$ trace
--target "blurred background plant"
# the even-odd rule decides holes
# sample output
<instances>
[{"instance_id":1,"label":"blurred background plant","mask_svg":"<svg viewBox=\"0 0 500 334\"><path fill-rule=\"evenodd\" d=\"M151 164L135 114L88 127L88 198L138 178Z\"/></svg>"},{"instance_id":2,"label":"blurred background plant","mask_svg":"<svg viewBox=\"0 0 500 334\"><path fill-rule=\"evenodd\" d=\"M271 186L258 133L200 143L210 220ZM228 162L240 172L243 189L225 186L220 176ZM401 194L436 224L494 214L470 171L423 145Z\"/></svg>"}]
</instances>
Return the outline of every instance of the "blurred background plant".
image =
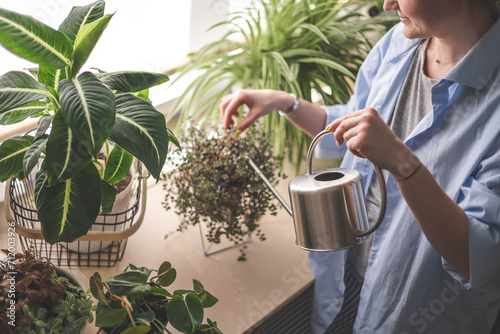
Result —
<instances>
[{"instance_id":1,"label":"blurred background plant","mask_svg":"<svg viewBox=\"0 0 500 334\"><path fill-rule=\"evenodd\" d=\"M219 119L219 104L223 96L237 88L267 88L287 91L312 102L328 105L346 103L351 95L354 81L359 67L373 45L396 21L394 15L379 14L383 1L340 0L255 0L248 9L230 14L229 19L213 26L228 26L229 31L223 38L207 45L192 55L192 61L178 72L177 80L195 71L200 72L180 97L173 109L180 114L172 113L169 117L179 116L179 125L186 119ZM276 113L272 113L263 118L263 127L276 145L277 152L287 153L289 160L297 163L303 160L311 139Z\"/></svg>"}]
</instances>

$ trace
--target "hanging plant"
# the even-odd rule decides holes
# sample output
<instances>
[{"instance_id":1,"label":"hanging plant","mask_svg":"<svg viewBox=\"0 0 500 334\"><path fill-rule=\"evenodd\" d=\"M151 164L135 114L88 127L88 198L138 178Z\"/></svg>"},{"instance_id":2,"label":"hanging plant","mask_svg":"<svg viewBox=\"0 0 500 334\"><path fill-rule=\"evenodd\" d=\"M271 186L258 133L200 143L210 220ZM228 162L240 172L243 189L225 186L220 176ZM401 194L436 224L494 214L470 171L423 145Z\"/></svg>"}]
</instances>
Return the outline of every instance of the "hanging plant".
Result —
<instances>
[{"instance_id":1,"label":"hanging plant","mask_svg":"<svg viewBox=\"0 0 500 334\"><path fill-rule=\"evenodd\" d=\"M266 212L276 216L277 209L273 195L248 163L247 156L252 159L274 186L284 175L278 170L282 157L275 156L270 139L262 131L252 127L238 137L233 129L222 134L214 130L212 126L191 126L181 134L180 141L184 143L180 149L170 154L167 160L171 169L163 174L165 182L164 187L166 194L164 206L167 210L173 205L178 215L185 217L178 230L183 230L189 225L205 224L207 228L206 239L218 245L223 237L235 243L242 242L247 235L255 233L262 242L266 238L260 228L259 220ZM242 247L239 260L245 260L245 254Z\"/></svg>"}]
</instances>

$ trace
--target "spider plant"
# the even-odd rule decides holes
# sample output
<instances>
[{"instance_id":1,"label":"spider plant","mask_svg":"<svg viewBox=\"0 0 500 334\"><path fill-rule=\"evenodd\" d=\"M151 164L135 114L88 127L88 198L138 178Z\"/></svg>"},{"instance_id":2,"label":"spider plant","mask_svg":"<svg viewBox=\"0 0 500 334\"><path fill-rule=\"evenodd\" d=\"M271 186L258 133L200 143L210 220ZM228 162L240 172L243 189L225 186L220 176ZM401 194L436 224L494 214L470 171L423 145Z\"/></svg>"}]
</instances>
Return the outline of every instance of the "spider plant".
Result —
<instances>
[{"instance_id":1,"label":"spider plant","mask_svg":"<svg viewBox=\"0 0 500 334\"><path fill-rule=\"evenodd\" d=\"M180 110L179 125L187 118L220 118L218 108L221 98L235 87L276 89L290 92L309 101L329 105L347 102L352 92L353 83L359 67L372 45L366 34L381 34L395 21L391 18L379 17L370 18L361 14L362 6L379 5L380 1L371 2L355 0L257 0L252 7L231 14L229 19L214 26L228 26L228 32L222 39L206 45L192 56L192 62L179 71L177 80L194 71L201 72L179 98L173 110ZM278 152L287 152L290 161L300 162L304 157L311 138L276 113L272 113L263 118L264 128L275 142Z\"/></svg>"}]
</instances>

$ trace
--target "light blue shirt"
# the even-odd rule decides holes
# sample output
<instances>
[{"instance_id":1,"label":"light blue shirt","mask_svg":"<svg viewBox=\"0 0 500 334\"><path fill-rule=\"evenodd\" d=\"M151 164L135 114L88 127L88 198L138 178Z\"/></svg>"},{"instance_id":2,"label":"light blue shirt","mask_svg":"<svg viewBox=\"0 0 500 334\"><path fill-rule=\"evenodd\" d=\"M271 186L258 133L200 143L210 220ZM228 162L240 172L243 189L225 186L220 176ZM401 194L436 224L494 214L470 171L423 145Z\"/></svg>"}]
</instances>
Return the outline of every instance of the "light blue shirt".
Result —
<instances>
[{"instance_id":1,"label":"light blue shirt","mask_svg":"<svg viewBox=\"0 0 500 334\"><path fill-rule=\"evenodd\" d=\"M500 28L500 19L462 60L432 88L432 110L415 128L405 142L432 174L442 188L466 213L468 220L468 236L470 271L470 281L466 282L460 274L432 248L403 198L392 175L387 180L388 204L385 219L374 235L355 325L355 333L429 333L434 334L489 333L500 307ZM327 107L328 123L346 113L368 107L374 107L387 123L394 109L411 62L420 40L408 40L402 33L403 24L398 24L377 43L361 67L352 97L347 104ZM312 325L314 333L323 333L341 308L344 289L342 268L345 254L341 252L310 253L310 263L316 278ZM370 183L374 173L370 162L347 152L341 166L356 169L363 175L365 185ZM317 152L323 156L339 155L332 136L326 136L318 146Z\"/></svg>"}]
</instances>

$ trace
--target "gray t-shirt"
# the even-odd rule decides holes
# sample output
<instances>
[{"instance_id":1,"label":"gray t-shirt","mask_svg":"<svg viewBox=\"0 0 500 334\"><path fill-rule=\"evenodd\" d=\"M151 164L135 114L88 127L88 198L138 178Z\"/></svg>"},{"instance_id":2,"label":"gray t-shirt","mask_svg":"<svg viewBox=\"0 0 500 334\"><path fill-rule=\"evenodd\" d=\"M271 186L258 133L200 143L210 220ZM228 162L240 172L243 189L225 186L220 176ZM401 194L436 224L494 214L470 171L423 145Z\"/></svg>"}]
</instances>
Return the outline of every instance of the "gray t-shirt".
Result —
<instances>
[{"instance_id":1,"label":"gray t-shirt","mask_svg":"<svg viewBox=\"0 0 500 334\"><path fill-rule=\"evenodd\" d=\"M425 75L423 69L425 58L425 53L428 40L423 40L416 52L411 64L394 111L388 126L402 140L406 139L421 120L426 115L432 110L431 89L438 81L430 78ZM361 244L350 249L348 257L348 262L353 273L360 283L362 283L366 269L370 250L373 238L370 239ZM373 177L366 199L368 215L370 223L374 223L378 217L381 199L381 195L380 186L376 177ZM385 169L383 172L386 180L389 174Z\"/></svg>"}]
</instances>

